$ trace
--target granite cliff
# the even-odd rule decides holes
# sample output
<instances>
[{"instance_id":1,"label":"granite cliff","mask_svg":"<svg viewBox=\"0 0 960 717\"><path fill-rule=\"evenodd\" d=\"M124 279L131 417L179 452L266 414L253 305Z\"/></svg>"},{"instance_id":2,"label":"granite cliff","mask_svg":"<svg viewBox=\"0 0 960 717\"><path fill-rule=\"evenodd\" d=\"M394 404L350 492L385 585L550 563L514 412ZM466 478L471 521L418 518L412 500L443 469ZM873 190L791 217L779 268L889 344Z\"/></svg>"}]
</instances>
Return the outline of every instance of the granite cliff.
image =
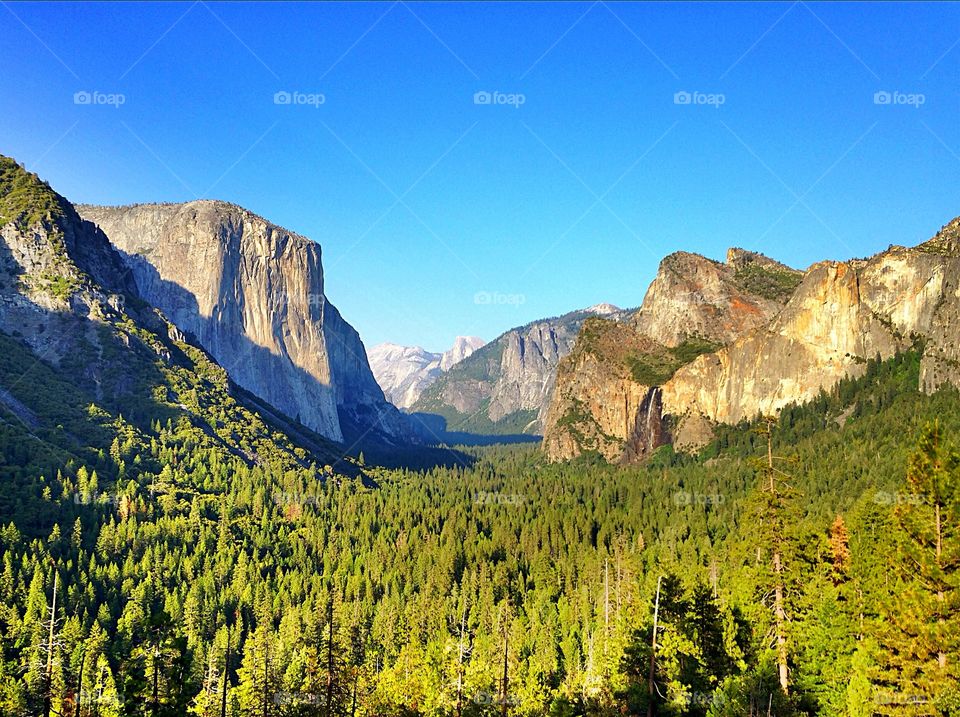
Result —
<instances>
[{"instance_id":1,"label":"granite cliff","mask_svg":"<svg viewBox=\"0 0 960 717\"><path fill-rule=\"evenodd\" d=\"M105 460L103 454L96 455L86 441L93 434L101 437L120 431L125 442L176 435L240 458L248 464L268 464L279 468L337 463L341 471L358 472L337 446L312 433L240 390L206 352L192 343L161 311L144 300L124 259L95 224L82 218L71 203L13 160L0 155L0 345L0 359L5 377L0 388L0 409L29 428L33 440L80 462Z\"/></svg>"},{"instance_id":2,"label":"granite cliff","mask_svg":"<svg viewBox=\"0 0 960 717\"><path fill-rule=\"evenodd\" d=\"M545 419L544 447L551 459L568 459L586 451L596 451L612 462L629 462L642 458L670 439L669 427L662 414L663 386L678 369L700 355L711 353L739 336L764 325L781 309L786 295L799 281L803 274L755 253L731 248L725 264L682 251L665 257L638 310L617 321L595 319L584 324L571 355L560 363L555 391Z\"/></svg>"},{"instance_id":3,"label":"granite cliff","mask_svg":"<svg viewBox=\"0 0 960 717\"><path fill-rule=\"evenodd\" d=\"M932 392L945 383L960 385L960 218L943 227L933 239L913 248L893 247L869 259L817 263L801 274L757 254L731 249L725 267L687 253L666 258L640 310L626 321L604 327L600 343L585 326L570 357L561 365L543 445L550 459L563 460L594 449L611 461L629 462L643 457L660 445L671 442L679 449L696 449L709 439L713 423L734 423L763 414L775 413L787 404L808 401L844 377L861 375L868 358L887 358L920 342L925 346L921 368L921 389Z\"/></svg>"},{"instance_id":4,"label":"granite cliff","mask_svg":"<svg viewBox=\"0 0 960 717\"><path fill-rule=\"evenodd\" d=\"M325 295L320 245L226 202L201 200L182 204L149 204L120 207L79 206L82 217L96 223L118 250L142 299L162 310L181 331L192 337L221 364L237 384L329 440L352 442L371 432L389 443L406 441L412 434L404 417L387 402L370 369L363 343Z\"/></svg>"},{"instance_id":5,"label":"granite cliff","mask_svg":"<svg viewBox=\"0 0 960 717\"><path fill-rule=\"evenodd\" d=\"M484 346L440 376L419 398L411 408L413 412L443 416L448 430L487 434L526 433L537 434L541 432L560 360L571 351L580 327L588 317L598 315L620 315L620 309L608 303L595 306L558 317L536 321L510 330Z\"/></svg>"}]
</instances>

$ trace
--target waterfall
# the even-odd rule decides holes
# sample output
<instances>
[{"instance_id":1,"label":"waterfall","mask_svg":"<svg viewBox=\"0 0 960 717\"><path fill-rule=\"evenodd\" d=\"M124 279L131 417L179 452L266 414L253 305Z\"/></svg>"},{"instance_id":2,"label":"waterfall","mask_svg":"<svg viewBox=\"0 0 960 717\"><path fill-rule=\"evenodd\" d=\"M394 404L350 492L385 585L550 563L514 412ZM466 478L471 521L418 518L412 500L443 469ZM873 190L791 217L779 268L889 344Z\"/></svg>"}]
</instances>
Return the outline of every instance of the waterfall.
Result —
<instances>
[{"instance_id":1,"label":"waterfall","mask_svg":"<svg viewBox=\"0 0 960 717\"><path fill-rule=\"evenodd\" d=\"M655 404L659 404L659 392L662 390L658 387L652 387L647 396L647 411L645 423L646 447L648 453L652 452L656 447L656 438L651 421L653 417L653 411ZM658 414L657 418L658 422L660 417Z\"/></svg>"}]
</instances>

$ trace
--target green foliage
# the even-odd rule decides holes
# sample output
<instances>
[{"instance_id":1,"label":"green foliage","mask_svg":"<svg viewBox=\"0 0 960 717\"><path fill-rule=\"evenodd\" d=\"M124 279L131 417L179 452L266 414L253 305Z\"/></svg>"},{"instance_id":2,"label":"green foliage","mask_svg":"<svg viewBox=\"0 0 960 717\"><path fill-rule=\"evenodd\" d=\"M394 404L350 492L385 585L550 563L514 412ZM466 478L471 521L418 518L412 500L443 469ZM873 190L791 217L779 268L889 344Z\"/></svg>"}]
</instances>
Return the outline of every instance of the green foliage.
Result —
<instances>
[{"instance_id":1,"label":"green foliage","mask_svg":"<svg viewBox=\"0 0 960 717\"><path fill-rule=\"evenodd\" d=\"M784 302L789 299L800 284L804 273L787 269L750 262L737 268L735 279L742 289L748 293L775 301Z\"/></svg>"},{"instance_id":2,"label":"green foliage","mask_svg":"<svg viewBox=\"0 0 960 717\"><path fill-rule=\"evenodd\" d=\"M136 388L99 401L72 372L39 362L19 341L0 335L0 383L9 394L0 406L0 714L31 717L45 690L36 656L47 653L43 625L52 595L52 560L60 575L52 691L58 712L73 714L78 691L81 716L218 715L224 686L229 717L315 715L457 715L500 715L504 700L511 715L646 713L652 615L658 575L669 575L662 589L655 678L657 715L823 714L837 717L872 713L889 672L882 632L886 612L931 602L906 603L911 576L892 573L889 558L904 541L909 513L925 526L933 503L903 505L900 496L927 490L927 478L952 471L946 448L910 462L911 443L930 419L939 417L942 437L960 435L960 400L952 389L929 396L917 392L918 352L865 364L863 377L843 382L808 405L785 409L774 432L774 454L797 458L786 469L794 496L781 515L792 694L779 691L771 642L769 526L758 527L755 457L766 453L752 423L720 430L716 443L698 457L663 450L646 466L613 467L587 458L564 466L547 464L533 445L470 449L475 464L416 471L368 467L370 482L321 472L305 452L233 397L223 371L186 344L167 362L150 349L151 335L132 332L129 374L117 377L118 388L137 376ZM955 483L937 479L935 493L955 502ZM849 558L836 564L830 542L843 544ZM830 532L838 513L845 517L846 537Z\"/></svg>"},{"instance_id":3,"label":"green foliage","mask_svg":"<svg viewBox=\"0 0 960 717\"><path fill-rule=\"evenodd\" d=\"M471 414L462 413L450 406L443 404L435 404L431 410L434 415L442 416L446 421L446 428L448 432L462 432L480 435L496 435L500 436L509 435L530 434L538 412L534 410L519 410L502 417L496 421L492 421L487 414L490 399L485 399L481 404L479 409Z\"/></svg>"},{"instance_id":4,"label":"green foliage","mask_svg":"<svg viewBox=\"0 0 960 717\"><path fill-rule=\"evenodd\" d=\"M721 347L717 344L700 338L692 337L685 340L676 347L668 348L664 347L663 351L635 353L627 357L627 362L633 380L647 386L658 386L668 381L675 374L678 369L694 360L703 354L715 352Z\"/></svg>"},{"instance_id":5,"label":"green foliage","mask_svg":"<svg viewBox=\"0 0 960 717\"><path fill-rule=\"evenodd\" d=\"M63 215L63 199L35 174L28 173L13 159L0 155L0 227L14 221L20 230L28 230L42 221L54 222Z\"/></svg>"},{"instance_id":6,"label":"green foliage","mask_svg":"<svg viewBox=\"0 0 960 717\"><path fill-rule=\"evenodd\" d=\"M878 710L884 714L909 715L930 714L931 705L937 705L942 712L949 712L960 697L960 668L955 657L960 651L960 453L945 438L938 422L926 427L908 466L906 489L895 510L898 551L893 568L898 579L897 590L881 608L883 619L876 628L880 644L881 684L890 698ZM896 698L910 695L908 702Z\"/></svg>"}]
</instances>

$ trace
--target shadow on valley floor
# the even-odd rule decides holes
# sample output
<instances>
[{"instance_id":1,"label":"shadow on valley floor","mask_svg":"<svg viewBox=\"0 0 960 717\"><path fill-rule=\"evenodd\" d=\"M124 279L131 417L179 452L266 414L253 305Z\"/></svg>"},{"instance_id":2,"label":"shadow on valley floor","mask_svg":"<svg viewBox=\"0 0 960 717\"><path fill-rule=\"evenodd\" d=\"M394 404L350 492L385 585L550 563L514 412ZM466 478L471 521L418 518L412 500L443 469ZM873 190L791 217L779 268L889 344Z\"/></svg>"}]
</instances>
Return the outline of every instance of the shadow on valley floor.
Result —
<instances>
[{"instance_id":1,"label":"shadow on valley floor","mask_svg":"<svg viewBox=\"0 0 960 717\"><path fill-rule=\"evenodd\" d=\"M362 477L369 488L377 484L364 471L364 467L381 467L390 469L427 470L438 467L472 467L476 461L475 457L454 448L434 444L410 445L388 444L382 441L378 432L372 432L348 444L335 444L287 416L253 394L234 384L232 388L234 395L248 406L254 408L273 427L286 433L296 442L319 456L326 456L330 465L337 473ZM460 441L459 445L468 445Z\"/></svg>"},{"instance_id":2,"label":"shadow on valley floor","mask_svg":"<svg viewBox=\"0 0 960 717\"><path fill-rule=\"evenodd\" d=\"M391 469L404 469L416 471L424 471L439 467L452 468L456 467L471 468L478 461L475 457L457 448L435 445L407 446L403 447L376 445L370 445L359 450L355 448L350 454L356 459L362 452L364 465L369 467L376 466Z\"/></svg>"},{"instance_id":3,"label":"shadow on valley floor","mask_svg":"<svg viewBox=\"0 0 960 717\"><path fill-rule=\"evenodd\" d=\"M447 431L447 419L437 414L425 413L411 413L406 415L427 444L453 446L484 446L504 444L537 443L543 438L537 435L523 434L482 434L459 431Z\"/></svg>"}]
</instances>

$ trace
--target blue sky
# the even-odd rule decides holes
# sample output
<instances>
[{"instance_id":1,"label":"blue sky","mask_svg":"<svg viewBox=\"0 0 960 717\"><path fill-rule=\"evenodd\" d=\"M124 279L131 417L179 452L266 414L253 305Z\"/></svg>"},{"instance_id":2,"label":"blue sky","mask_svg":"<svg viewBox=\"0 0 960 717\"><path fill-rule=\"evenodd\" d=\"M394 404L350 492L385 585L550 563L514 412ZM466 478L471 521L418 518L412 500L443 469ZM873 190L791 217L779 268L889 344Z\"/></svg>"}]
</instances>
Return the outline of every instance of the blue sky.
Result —
<instances>
[{"instance_id":1,"label":"blue sky","mask_svg":"<svg viewBox=\"0 0 960 717\"><path fill-rule=\"evenodd\" d=\"M869 255L894 243L919 243L960 211L960 5L779 3L757 4L486 3L280 4L200 3L146 4L6 3L0 10L0 152L15 156L74 202L121 203L218 198L236 202L323 245L327 293L369 345L388 340L442 351L460 333L492 338L509 327L603 301L638 306L662 256L682 248L720 259L732 244L758 250L801 268L817 260ZM475 104L476 92L502 93L492 104ZM291 104L275 104L276 92L299 93ZM76 104L77 92L100 93L92 103ZM691 103L677 104L676 93L689 93Z\"/></svg>"}]
</instances>

